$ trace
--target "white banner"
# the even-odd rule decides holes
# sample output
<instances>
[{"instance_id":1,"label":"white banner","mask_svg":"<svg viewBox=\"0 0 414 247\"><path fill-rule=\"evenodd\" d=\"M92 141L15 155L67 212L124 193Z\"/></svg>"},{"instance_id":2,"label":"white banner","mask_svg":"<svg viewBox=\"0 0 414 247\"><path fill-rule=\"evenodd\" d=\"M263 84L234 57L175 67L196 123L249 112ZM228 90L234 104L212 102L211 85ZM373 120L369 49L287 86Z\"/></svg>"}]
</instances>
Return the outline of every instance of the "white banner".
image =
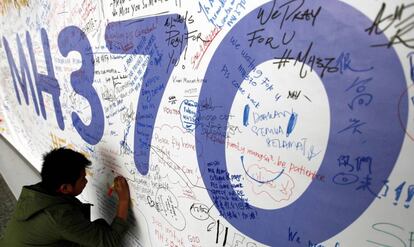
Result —
<instances>
[{"instance_id":1,"label":"white banner","mask_svg":"<svg viewBox=\"0 0 414 247\"><path fill-rule=\"evenodd\" d=\"M375 246L414 246L414 170L412 166L414 158L414 3L409 0L388 1L290 0L277 1L215 0L186 1L176 0L50 1L21 2L19 9L12 5L2 5L0 55L0 133L8 140L40 171L42 154L53 148L65 146L84 153L94 164L87 174L89 182L80 199L95 204L93 217L111 220L116 199L106 195L114 177L119 174L128 178L133 202L129 230L125 240L125 246Z\"/></svg>"}]
</instances>

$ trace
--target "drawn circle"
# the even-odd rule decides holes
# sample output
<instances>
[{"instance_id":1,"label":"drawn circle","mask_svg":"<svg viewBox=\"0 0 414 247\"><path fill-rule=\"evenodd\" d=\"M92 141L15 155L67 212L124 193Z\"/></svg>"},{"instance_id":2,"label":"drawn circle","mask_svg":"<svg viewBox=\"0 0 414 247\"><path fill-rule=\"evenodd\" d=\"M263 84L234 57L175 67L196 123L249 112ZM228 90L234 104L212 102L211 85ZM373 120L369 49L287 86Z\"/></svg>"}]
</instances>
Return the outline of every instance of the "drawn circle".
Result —
<instances>
[{"instance_id":1,"label":"drawn circle","mask_svg":"<svg viewBox=\"0 0 414 247\"><path fill-rule=\"evenodd\" d=\"M237 67L243 62L240 58L240 52L231 41L232 37L238 41L237 46L252 55L251 61L255 64L283 56L286 49L292 50L290 55L306 59L306 64L311 66L312 61L339 56L343 52L349 53L352 59L352 65L362 68L374 68L364 72L356 72L349 69L332 73L325 72L322 78L322 68L315 65L313 69L320 75L328 96L331 120L329 134L328 146L318 172L330 179L343 170L337 164L338 157L345 154L355 158L359 156L369 156L373 159L370 191L378 194L383 185L382 181L386 179L392 171L400 151L404 136L395 113L401 93L407 86L400 61L393 48L374 47L370 45L389 43L384 35L369 35L363 30L373 24L363 13L340 1L329 1L315 0L306 2L291 1L282 6L277 0L267 3L249 13L234 26L219 45L209 64L205 77L210 83L202 85L199 101L209 100L219 107L214 110L217 116L229 113L243 78ZM261 209L247 203L248 209L223 208L224 203L243 204L247 202L240 197L228 199L217 196L217 190L211 184L224 189L226 196L236 193L228 179L216 180L208 168L214 164L215 169L227 171L227 166L225 158L226 148L225 144L227 121L217 118L213 121L200 120L200 126L216 126L215 133L205 128L196 128L196 138L203 143L204 159L197 157L203 180L210 197L223 217L239 231L264 244L272 246L290 246L287 234L289 228L299 232L303 242L320 243L339 233L357 219L369 206L376 197L370 193L362 190L358 191L352 186L342 186L331 183L320 183L313 181L302 195L293 203L283 208L272 210ZM367 84L365 91L372 95L373 99L367 104L349 106L353 99L359 95L355 88L348 90L357 77L363 79L372 78L373 83ZM408 110L407 99L403 98L400 106L401 118L403 122L407 121ZM261 29L262 43L249 41L249 33ZM321 7L312 27L312 18L299 18L308 9L314 13ZM295 33L295 37L285 45L281 43L281 37ZM280 47L273 49L265 42L270 40L274 44L279 43ZM241 217L244 211L254 213L248 218ZM338 213L338 208L347 209L346 213ZM282 22L283 15L288 18ZM355 122L361 124L356 127Z\"/></svg>"}]
</instances>

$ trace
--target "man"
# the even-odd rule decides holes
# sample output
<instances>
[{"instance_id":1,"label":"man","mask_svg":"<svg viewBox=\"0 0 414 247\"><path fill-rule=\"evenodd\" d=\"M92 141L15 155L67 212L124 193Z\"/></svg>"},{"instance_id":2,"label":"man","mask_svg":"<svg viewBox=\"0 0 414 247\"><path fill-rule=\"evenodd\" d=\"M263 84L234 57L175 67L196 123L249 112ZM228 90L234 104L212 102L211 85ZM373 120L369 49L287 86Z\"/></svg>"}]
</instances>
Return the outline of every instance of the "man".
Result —
<instances>
[{"instance_id":1,"label":"man","mask_svg":"<svg viewBox=\"0 0 414 247\"><path fill-rule=\"evenodd\" d=\"M15 211L6 229L4 239L0 242L0 246L8 247L51 246L61 247L66 246L89 246L94 247L113 246L120 247L121 239L127 227L127 219L130 197L128 185L124 177L119 176L114 179L114 190L118 196L117 214L110 226L103 218L90 222L90 204L83 204L75 197L83 191L87 182L85 170L92 163L83 155L67 148L61 148L53 150L45 155L41 173L42 182L29 186L24 186L17 202Z\"/></svg>"}]
</instances>

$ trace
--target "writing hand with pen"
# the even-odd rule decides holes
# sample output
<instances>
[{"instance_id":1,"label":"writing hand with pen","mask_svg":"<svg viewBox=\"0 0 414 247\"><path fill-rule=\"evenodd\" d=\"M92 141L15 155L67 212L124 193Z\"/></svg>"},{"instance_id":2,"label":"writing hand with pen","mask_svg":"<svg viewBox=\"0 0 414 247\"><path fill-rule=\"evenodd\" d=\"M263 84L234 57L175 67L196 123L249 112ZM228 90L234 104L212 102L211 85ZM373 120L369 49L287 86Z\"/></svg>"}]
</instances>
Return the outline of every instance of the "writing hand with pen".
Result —
<instances>
[{"instance_id":1,"label":"writing hand with pen","mask_svg":"<svg viewBox=\"0 0 414 247\"><path fill-rule=\"evenodd\" d=\"M128 211L130 199L130 193L128 184L126 180L123 176L118 176L114 178L114 180L113 184L108 192L108 195L111 195L113 190L117 193L118 197L118 201L117 214L116 216L126 221L128 215Z\"/></svg>"}]
</instances>

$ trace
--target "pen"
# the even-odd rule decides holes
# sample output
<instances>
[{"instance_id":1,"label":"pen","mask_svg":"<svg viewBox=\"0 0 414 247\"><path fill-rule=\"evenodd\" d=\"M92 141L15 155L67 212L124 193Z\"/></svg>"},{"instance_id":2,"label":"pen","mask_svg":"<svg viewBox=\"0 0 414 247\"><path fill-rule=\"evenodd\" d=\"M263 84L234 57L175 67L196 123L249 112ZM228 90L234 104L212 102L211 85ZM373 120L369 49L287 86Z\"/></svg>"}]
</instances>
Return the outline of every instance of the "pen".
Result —
<instances>
[{"instance_id":1,"label":"pen","mask_svg":"<svg viewBox=\"0 0 414 247\"><path fill-rule=\"evenodd\" d=\"M114 187L114 183L112 183L112 184L109 188L107 194L108 196L112 196L112 194Z\"/></svg>"}]
</instances>

